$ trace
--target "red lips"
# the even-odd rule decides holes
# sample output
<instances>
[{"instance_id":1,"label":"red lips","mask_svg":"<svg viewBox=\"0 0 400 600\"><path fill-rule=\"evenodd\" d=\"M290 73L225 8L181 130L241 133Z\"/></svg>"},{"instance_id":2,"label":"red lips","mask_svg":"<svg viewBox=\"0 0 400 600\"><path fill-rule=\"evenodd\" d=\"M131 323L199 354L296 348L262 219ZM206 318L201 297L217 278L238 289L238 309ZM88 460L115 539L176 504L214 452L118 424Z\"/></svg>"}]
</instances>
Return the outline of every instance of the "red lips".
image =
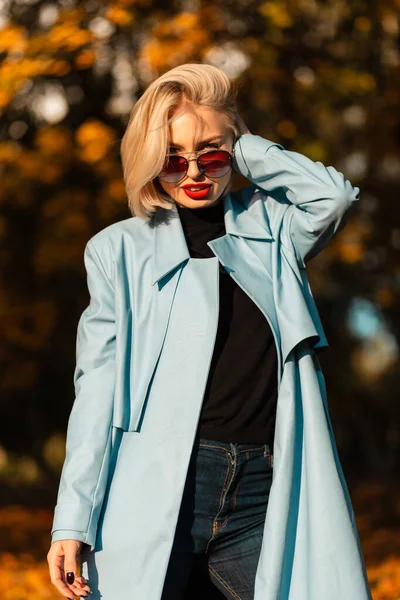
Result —
<instances>
[{"instance_id":1,"label":"red lips","mask_svg":"<svg viewBox=\"0 0 400 600\"><path fill-rule=\"evenodd\" d=\"M212 184L207 184L200 183L196 184L186 184L183 186L182 187L186 189L187 188L195 187L202 188L206 186L210 186Z\"/></svg>"},{"instance_id":2,"label":"red lips","mask_svg":"<svg viewBox=\"0 0 400 600\"><path fill-rule=\"evenodd\" d=\"M196 184L194 185L188 185L182 186L182 188L186 195L192 199L202 199L207 197L211 190L212 186L212 184ZM193 188L192 187L200 188L196 190L191 190L187 188Z\"/></svg>"}]
</instances>

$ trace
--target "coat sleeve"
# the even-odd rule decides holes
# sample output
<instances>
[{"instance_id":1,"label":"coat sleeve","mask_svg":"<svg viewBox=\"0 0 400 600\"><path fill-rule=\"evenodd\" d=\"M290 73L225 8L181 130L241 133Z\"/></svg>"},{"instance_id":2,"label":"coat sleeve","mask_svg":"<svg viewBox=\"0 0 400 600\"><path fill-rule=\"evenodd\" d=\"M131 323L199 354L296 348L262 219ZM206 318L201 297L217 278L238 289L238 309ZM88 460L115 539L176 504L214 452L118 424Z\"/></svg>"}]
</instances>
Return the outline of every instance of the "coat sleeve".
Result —
<instances>
[{"instance_id":1,"label":"coat sleeve","mask_svg":"<svg viewBox=\"0 0 400 600\"><path fill-rule=\"evenodd\" d=\"M282 145L252 134L242 134L235 143L235 151L232 163L234 168L259 187L271 193L272 198L279 198L282 191L290 205L285 213L282 227L286 242L292 246L300 266L305 266L305 262L320 252L331 238L345 223L347 212L355 201L359 200L359 187L353 187L347 179L332 166L325 167L320 161L315 162L298 152L285 150Z\"/></svg>"},{"instance_id":2,"label":"coat sleeve","mask_svg":"<svg viewBox=\"0 0 400 600\"><path fill-rule=\"evenodd\" d=\"M90 301L80 318L77 331L76 348L76 367L74 373L75 398L68 422L66 445L66 454L61 475L52 529L52 542L61 539L78 539L94 548L98 520L106 488L109 464L115 378L115 328L114 289L110 279L106 273L91 241L89 241L85 249L84 257Z\"/></svg>"}]
</instances>

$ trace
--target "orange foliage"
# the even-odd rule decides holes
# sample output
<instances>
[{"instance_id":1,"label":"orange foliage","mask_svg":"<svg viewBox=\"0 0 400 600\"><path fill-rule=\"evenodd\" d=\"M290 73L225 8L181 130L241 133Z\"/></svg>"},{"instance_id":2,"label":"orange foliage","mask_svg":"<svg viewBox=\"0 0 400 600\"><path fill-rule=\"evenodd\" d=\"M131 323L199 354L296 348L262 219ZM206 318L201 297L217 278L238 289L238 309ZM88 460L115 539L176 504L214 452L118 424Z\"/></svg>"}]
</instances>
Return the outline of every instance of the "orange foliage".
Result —
<instances>
[{"instance_id":1,"label":"orange foliage","mask_svg":"<svg viewBox=\"0 0 400 600\"><path fill-rule=\"evenodd\" d=\"M290 139L295 138L296 134L296 125L291 121L286 119L281 121L277 123L276 129L277 133L284 138Z\"/></svg>"},{"instance_id":2,"label":"orange foliage","mask_svg":"<svg viewBox=\"0 0 400 600\"><path fill-rule=\"evenodd\" d=\"M126 196L126 192L125 187L123 180L119 179L114 179L109 182L107 188L107 195L113 200L119 201L124 200Z\"/></svg>"},{"instance_id":3,"label":"orange foliage","mask_svg":"<svg viewBox=\"0 0 400 600\"><path fill-rule=\"evenodd\" d=\"M371 20L363 16L362 17L358 17L354 19L354 24L357 30L363 32L367 33L368 32L372 29L372 24Z\"/></svg>"},{"instance_id":4,"label":"orange foliage","mask_svg":"<svg viewBox=\"0 0 400 600\"><path fill-rule=\"evenodd\" d=\"M371 586L374 591L374 600L395 600L400 598L400 561L399 556L394 555L390 555L383 563L378 566L371 566L368 570L368 574Z\"/></svg>"},{"instance_id":5,"label":"orange foliage","mask_svg":"<svg viewBox=\"0 0 400 600\"><path fill-rule=\"evenodd\" d=\"M40 153L45 157L53 157L58 155L62 156L66 153L72 152L73 140L72 132L64 126L60 125L56 125L54 126L45 126L35 132L35 144Z\"/></svg>"},{"instance_id":6,"label":"orange foliage","mask_svg":"<svg viewBox=\"0 0 400 600\"><path fill-rule=\"evenodd\" d=\"M0 108L6 106L12 99L28 78L32 79L42 76L53 76L62 77L71 71L75 52L82 50L96 39L93 33L80 25L85 16L85 12L78 10L62 10L58 22L48 31L28 36L28 32L24 28L11 24L0 31L0 52L7 54L0 67ZM87 67L93 63L93 53L87 55L83 54L77 59L78 65L82 68L84 60ZM61 59L57 56L60 52L71 53L69 57Z\"/></svg>"},{"instance_id":7,"label":"orange foliage","mask_svg":"<svg viewBox=\"0 0 400 600\"><path fill-rule=\"evenodd\" d=\"M94 163L105 157L109 152L110 148L109 147L115 140L116 136L115 131L108 127L103 123L94 119L89 119L80 126L76 132L76 137L79 147L78 153L81 160L88 163Z\"/></svg>"},{"instance_id":8,"label":"orange foliage","mask_svg":"<svg viewBox=\"0 0 400 600\"><path fill-rule=\"evenodd\" d=\"M90 68L88 67L92 66L95 60L95 56L96 56L94 51L88 48L86 48L76 56L75 61L75 66L79 69Z\"/></svg>"},{"instance_id":9,"label":"orange foliage","mask_svg":"<svg viewBox=\"0 0 400 600\"><path fill-rule=\"evenodd\" d=\"M348 222L346 226L333 241L332 248L336 252L338 257L343 261L350 264L358 262L363 259L365 253L367 241L372 232L369 224L358 219L354 218Z\"/></svg>"},{"instance_id":10,"label":"orange foliage","mask_svg":"<svg viewBox=\"0 0 400 600\"><path fill-rule=\"evenodd\" d=\"M260 13L264 16L271 20L273 24L278 28L282 28L282 29L290 27L293 25L293 19L288 10L284 5L272 1L268 1L261 4L259 8Z\"/></svg>"},{"instance_id":11,"label":"orange foliage","mask_svg":"<svg viewBox=\"0 0 400 600\"><path fill-rule=\"evenodd\" d=\"M153 28L152 35L147 43L142 46L140 53L140 58L150 65L152 69L162 70L168 67L191 59L198 53L202 53L210 41L210 33L201 22L200 15L196 13L182 12L172 18L165 18L157 23Z\"/></svg>"},{"instance_id":12,"label":"orange foliage","mask_svg":"<svg viewBox=\"0 0 400 600\"><path fill-rule=\"evenodd\" d=\"M25 29L12 24L10 24L2 29L0 32L0 52L23 52L27 45L27 37Z\"/></svg>"},{"instance_id":13,"label":"orange foliage","mask_svg":"<svg viewBox=\"0 0 400 600\"><path fill-rule=\"evenodd\" d=\"M40 559L45 558L49 541L49 529L51 529L52 515L50 511L45 509L28 509L22 506L14 505L0 508L0 552L3 560L2 565L4 567L13 563L17 564L18 560L9 553L17 555L21 553L25 552L31 555L36 559ZM1 587L0 592L4 592Z\"/></svg>"},{"instance_id":14,"label":"orange foliage","mask_svg":"<svg viewBox=\"0 0 400 600\"><path fill-rule=\"evenodd\" d=\"M0 593L3 600L25 600L54 599L57 594L50 582L48 573L47 562L43 561L37 562L28 554L22 554L18 558L8 553L5 553L0 556Z\"/></svg>"},{"instance_id":15,"label":"orange foliage","mask_svg":"<svg viewBox=\"0 0 400 600\"><path fill-rule=\"evenodd\" d=\"M375 295L376 302L384 309L386 309L393 305L393 304L397 299L397 293L393 290L386 287L381 287L376 290Z\"/></svg>"},{"instance_id":16,"label":"orange foliage","mask_svg":"<svg viewBox=\"0 0 400 600\"><path fill-rule=\"evenodd\" d=\"M90 31L78 28L80 27L73 23L64 24L62 24L53 28L49 34L48 41L53 50L58 49L63 49L68 51L72 51L76 50L93 39L93 35Z\"/></svg>"},{"instance_id":17,"label":"orange foliage","mask_svg":"<svg viewBox=\"0 0 400 600\"><path fill-rule=\"evenodd\" d=\"M119 26L130 26L134 23L134 18L133 13L117 5L113 5L108 7L107 11L105 13L105 18L109 20L115 24Z\"/></svg>"}]
</instances>

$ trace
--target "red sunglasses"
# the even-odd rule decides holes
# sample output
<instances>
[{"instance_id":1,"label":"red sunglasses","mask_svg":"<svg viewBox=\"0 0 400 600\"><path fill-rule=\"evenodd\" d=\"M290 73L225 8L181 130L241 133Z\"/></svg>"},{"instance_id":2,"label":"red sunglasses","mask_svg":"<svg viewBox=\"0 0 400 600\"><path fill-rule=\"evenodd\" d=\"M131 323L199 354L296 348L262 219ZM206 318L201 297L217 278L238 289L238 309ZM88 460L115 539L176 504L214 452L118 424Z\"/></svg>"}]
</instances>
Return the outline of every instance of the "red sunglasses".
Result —
<instances>
[{"instance_id":1,"label":"red sunglasses","mask_svg":"<svg viewBox=\"0 0 400 600\"><path fill-rule=\"evenodd\" d=\"M225 150L214 150L207 151L199 155L194 159L188 159L181 155L169 154L166 162L158 176L163 181L169 183L176 183L182 180L187 174L189 166L189 160L196 160L199 171L203 174L211 179L216 178L220 178L228 173L232 166L232 158L235 150L231 153Z\"/></svg>"}]
</instances>

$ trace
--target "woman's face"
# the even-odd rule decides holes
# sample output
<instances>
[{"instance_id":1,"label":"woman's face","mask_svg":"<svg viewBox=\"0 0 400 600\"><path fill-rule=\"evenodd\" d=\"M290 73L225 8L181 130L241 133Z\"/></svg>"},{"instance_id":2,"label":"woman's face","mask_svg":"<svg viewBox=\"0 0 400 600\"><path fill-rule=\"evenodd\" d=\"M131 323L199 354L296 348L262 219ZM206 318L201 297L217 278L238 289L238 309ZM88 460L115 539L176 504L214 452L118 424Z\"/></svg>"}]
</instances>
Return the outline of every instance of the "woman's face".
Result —
<instances>
[{"instance_id":1,"label":"woman's face","mask_svg":"<svg viewBox=\"0 0 400 600\"><path fill-rule=\"evenodd\" d=\"M221 149L232 153L234 136L232 131L227 127L224 115L210 108L209 107L196 107L185 112L180 111L176 119L169 126L169 154L179 154L192 151L192 154L182 154L188 159L195 158L193 151L205 152L206 150ZM211 179L201 173L195 160L190 160L187 175L177 183L167 183L157 178L158 182L164 190L180 207L199 208L209 206L218 200L230 181L232 170L231 168L227 174L220 178ZM191 184L210 184L209 193L202 199L194 199L189 197L184 190L184 186ZM195 109L196 115L192 114Z\"/></svg>"}]
</instances>

